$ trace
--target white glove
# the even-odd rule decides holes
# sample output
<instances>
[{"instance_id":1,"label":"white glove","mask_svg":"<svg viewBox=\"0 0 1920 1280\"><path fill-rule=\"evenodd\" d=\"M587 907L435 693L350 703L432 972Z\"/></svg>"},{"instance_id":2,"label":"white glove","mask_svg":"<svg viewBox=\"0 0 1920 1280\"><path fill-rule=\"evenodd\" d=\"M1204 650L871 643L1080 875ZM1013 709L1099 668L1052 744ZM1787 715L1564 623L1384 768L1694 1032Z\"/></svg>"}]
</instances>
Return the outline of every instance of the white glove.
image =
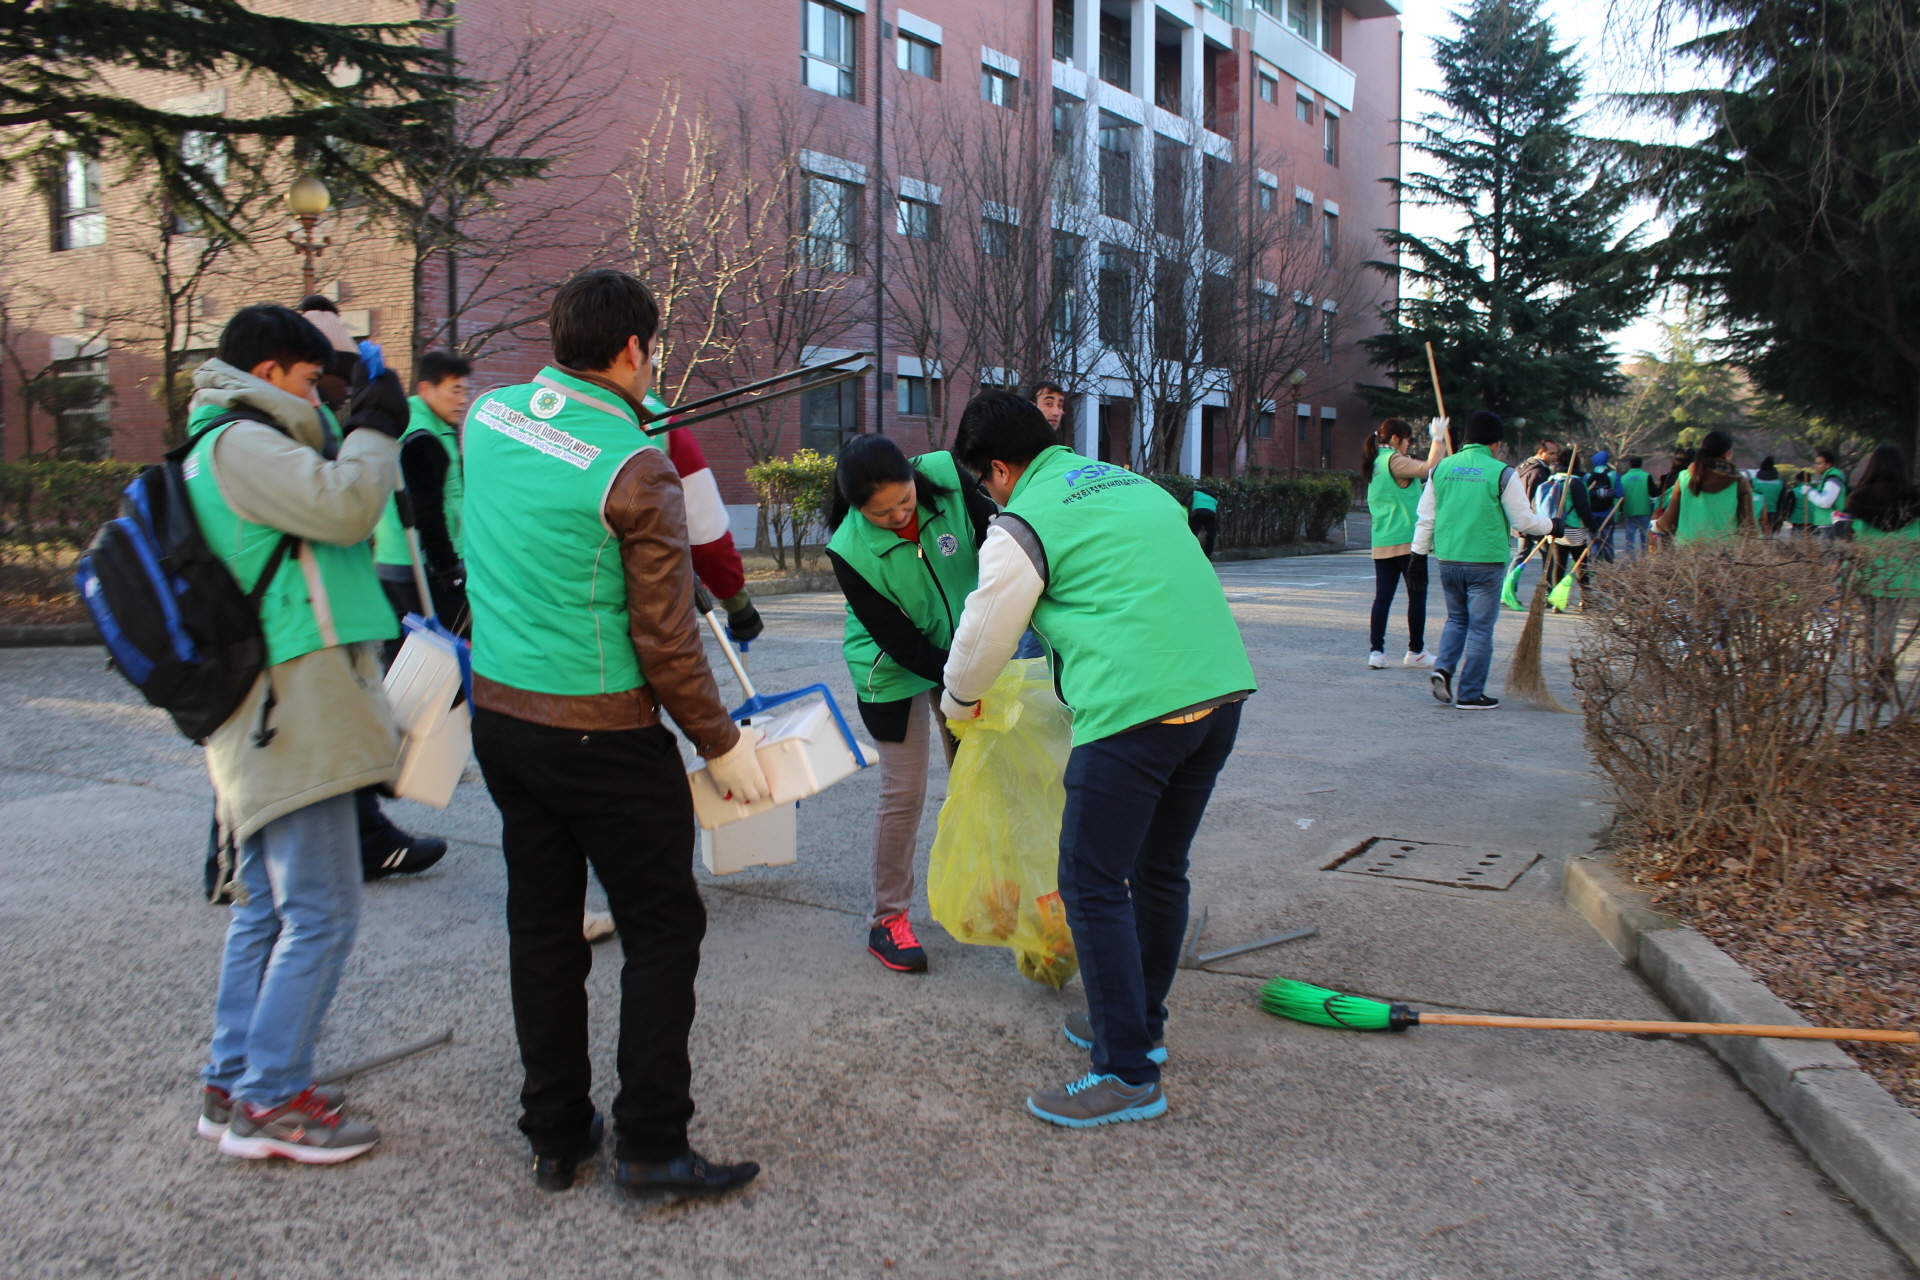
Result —
<instances>
[{"instance_id":1,"label":"white glove","mask_svg":"<svg viewBox=\"0 0 1920 1280\"><path fill-rule=\"evenodd\" d=\"M982 713L982 704L977 701L971 704L960 702L949 692L943 688L939 708L948 719L962 721L978 718Z\"/></svg>"},{"instance_id":2,"label":"white glove","mask_svg":"<svg viewBox=\"0 0 1920 1280\"><path fill-rule=\"evenodd\" d=\"M1434 439L1445 439L1451 448L1450 431L1450 418L1443 416L1432 419L1430 426L1430 433Z\"/></svg>"},{"instance_id":3,"label":"white glove","mask_svg":"<svg viewBox=\"0 0 1920 1280\"><path fill-rule=\"evenodd\" d=\"M750 726L742 726L735 746L721 756L707 761L711 779L724 798L750 805L768 797L772 790L754 751L764 736L760 730Z\"/></svg>"}]
</instances>

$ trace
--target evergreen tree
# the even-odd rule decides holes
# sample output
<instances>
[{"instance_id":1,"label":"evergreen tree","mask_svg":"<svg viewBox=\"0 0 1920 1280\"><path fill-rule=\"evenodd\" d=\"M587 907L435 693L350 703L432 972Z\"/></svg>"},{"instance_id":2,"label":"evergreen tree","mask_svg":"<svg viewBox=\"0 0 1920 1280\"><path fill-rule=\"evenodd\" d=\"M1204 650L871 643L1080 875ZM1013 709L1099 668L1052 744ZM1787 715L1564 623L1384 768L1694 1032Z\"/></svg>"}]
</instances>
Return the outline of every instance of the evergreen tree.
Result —
<instances>
[{"instance_id":1,"label":"evergreen tree","mask_svg":"<svg viewBox=\"0 0 1920 1280\"><path fill-rule=\"evenodd\" d=\"M226 217L217 183L205 163L181 160L185 135L224 140L252 139L260 146L228 152L244 164L288 142L298 145L304 161L324 169L365 169L364 158L444 128L452 102L467 86L450 71L447 53L422 41L446 24L432 20L335 24L262 14L230 0L0 0L0 178L24 165L51 173L68 151L117 162L128 173L155 174L178 211L222 226ZM243 103L262 97L253 111L232 103L224 114L185 115L164 111L150 101L152 78L140 77L145 93L135 93L126 72L164 73L178 78L181 94L197 84L244 84Z\"/></svg>"},{"instance_id":2,"label":"evergreen tree","mask_svg":"<svg viewBox=\"0 0 1920 1280\"><path fill-rule=\"evenodd\" d=\"M1526 420L1528 435L1564 433L1583 423L1585 401L1619 394L1624 385L1605 337L1641 312L1649 296L1645 269L1615 228L1626 199L1575 127L1583 79L1534 0L1476 0L1456 19L1458 35L1436 41L1444 111L1424 115L1417 151L1435 162L1435 170L1394 184L1403 201L1457 212L1464 228L1454 241L1384 229L1381 236L1401 261L1368 264L1400 281L1402 297L1385 307L1386 329L1363 342L1376 366L1392 372L1395 384L1358 389L1378 412L1421 417L1433 411L1434 400L1423 346L1432 341L1449 410L1457 417L1477 407Z\"/></svg>"}]
</instances>

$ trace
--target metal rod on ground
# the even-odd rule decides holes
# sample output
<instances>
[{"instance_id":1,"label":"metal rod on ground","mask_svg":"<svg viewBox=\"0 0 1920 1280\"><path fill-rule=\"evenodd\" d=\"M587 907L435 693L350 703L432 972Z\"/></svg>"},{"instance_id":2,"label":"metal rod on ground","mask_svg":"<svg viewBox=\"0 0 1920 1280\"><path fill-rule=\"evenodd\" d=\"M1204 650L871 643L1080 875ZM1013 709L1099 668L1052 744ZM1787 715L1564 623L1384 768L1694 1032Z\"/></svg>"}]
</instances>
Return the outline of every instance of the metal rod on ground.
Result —
<instances>
[{"instance_id":1,"label":"metal rod on ground","mask_svg":"<svg viewBox=\"0 0 1920 1280\"><path fill-rule=\"evenodd\" d=\"M1200 938L1206 927L1210 910L1209 906L1203 905L1190 930L1181 951L1178 968L1188 969L1196 967L1196 954Z\"/></svg>"},{"instance_id":2,"label":"metal rod on ground","mask_svg":"<svg viewBox=\"0 0 1920 1280\"><path fill-rule=\"evenodd\" d=\"M378 1055L316 1079L317 1084L333 1084L452 1041L455 1031L450 1028L436 1036Z\"/></svg>"},{"instance_id":3,"label":"metal rod on ground","mask_svg":"<svg viewBox=\"0 0 1920 1280\"><path fill-rule=\"evenodd\" d=\"M1198 967L1211 963L1249 953L1292 941L1301 940L1317 935L1318 926L1307 926L1270 937L1208 953L1200 953L1195 957Z\"/></svg>"}]
</instances>

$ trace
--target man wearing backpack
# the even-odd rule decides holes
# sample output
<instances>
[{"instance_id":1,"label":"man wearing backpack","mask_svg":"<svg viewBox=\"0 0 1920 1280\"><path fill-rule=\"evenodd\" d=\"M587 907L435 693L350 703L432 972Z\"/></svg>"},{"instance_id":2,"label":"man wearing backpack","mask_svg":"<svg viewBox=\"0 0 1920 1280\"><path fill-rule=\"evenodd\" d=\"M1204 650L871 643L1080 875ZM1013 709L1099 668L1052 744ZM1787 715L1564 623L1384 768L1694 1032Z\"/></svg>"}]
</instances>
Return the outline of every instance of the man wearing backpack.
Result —
<instances>
[{"instance_id":1,"label":"man wearing backpack","mask_svg":"<svg viewBox=\"0 0 1920 1280\"><path fill-rule=\"evenodd\" d=\"M330 356L330 343L311 323L286 307L256 304L238 311L223 330L216 356L194 372L195 409L214 406L221 412L195 435L182 463L189 502L204 539L244 591L265 583L257 599L268 664L240 705L205 741L219 821L238 862L229 869L235 899L225 946L199 1130L232 1156L333 1164L362 1154L378 1141L377 1129L343 1116L343 1093L313 1083L314 1045L356 937L362 878L354 792L394 778L398 741L380 681L379 644L397 631L366 544L398 479L396 440L408 420L404 394L391 371L363 384L354 395L338 455L330 459L313 387Z\"/></svg>"},{"instance_id":2,"label":"man wearing backpack","mask_svg":"<svg viewBox=\"0 0 1920 1280\"><path fill-rule=\"evenodd\" d=\"M1596 553L1601 561L1611 563L1614 559L1614 539L1617 516L1615 509L1620 497L1619 474L1610 466L1611 456L1607 450L1599 450L1593 456L1593 464L1586 478L1587 497L1597 521L1594 536Z\"/></svg>"}]
</instances>

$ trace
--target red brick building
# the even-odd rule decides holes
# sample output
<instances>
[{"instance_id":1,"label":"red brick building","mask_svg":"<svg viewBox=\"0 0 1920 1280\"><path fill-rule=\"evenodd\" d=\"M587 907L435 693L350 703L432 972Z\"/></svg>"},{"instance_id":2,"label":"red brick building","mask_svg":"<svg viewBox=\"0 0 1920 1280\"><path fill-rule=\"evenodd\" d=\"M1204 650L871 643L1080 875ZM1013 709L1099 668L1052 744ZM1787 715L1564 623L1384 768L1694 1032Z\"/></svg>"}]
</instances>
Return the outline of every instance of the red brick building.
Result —
<instances>
[{"instance_id":1,"label":"red brick building","mask_svg":"<svg viewBox=\"0 0 1920 1280\"><path fill-rule=\"evenodd\" d=\"M566 70L598 103L589 140L568 150L551 180L521 189L508 202L562 220L569 235L508 237L492 261L454 260L461 282L487 272L537 285L589 260L633 267L675 300L664 378L689 393L835 353L878 352L873 375L789 402L750 431L714 421L699 432L730 502L752 501L741 473L752 455L834 445L850 431L896 432L908 445L945 444L960 404L980 386L1052 378L1073 392L1072 433L1082 451L1145 466L1158 455L1192 474L1355 465L1367 412L1352 387L1371 376L1358 348L1391 284L1361 264L1382 252L1375 231L1398 221L1387 179L1397 175L1401 33L1396 0L1215 0L910 0L747 0L735 5L654 4L610 26L586 4L543 6L538 21L593 47ZM160 449L166 413L156 394L155 319L137 315L152 255L138 176L80 172L51 191L18 183L0 195L14 239L0 256L9 301L8 359L0 373L7 457L28 449L17 382L36 370L108 379L112 455L145 459ZM327 217L320 279L350 319L403 363L415 332L445 331L445 254L432 260L419 314L392 233L347 211ZM736 268L743 244L759 239L759 284L704 296L697 255L662 229L674 175L693 163L684 135L661 147L662 103L726 141L704 161L786 215L708 235ZM268 216L264 231L174 325L176 345L202 343L239 304L298 295L298 259ZM545 332L536 324L489 336L480 357L479 386L524 379L544 360ZM505 43L527 17L507 0L467 0L458 9L461 56ZM456 316L465 335L513 318L499 293ZM1238 344L1212 332L1182 359L1182 331L1206 329L1224 315L1263 341ZM30 447L41 452L52 438L44 414ZM656 193L636 214L633 191Z\"/></svg>"}]
</instances>

